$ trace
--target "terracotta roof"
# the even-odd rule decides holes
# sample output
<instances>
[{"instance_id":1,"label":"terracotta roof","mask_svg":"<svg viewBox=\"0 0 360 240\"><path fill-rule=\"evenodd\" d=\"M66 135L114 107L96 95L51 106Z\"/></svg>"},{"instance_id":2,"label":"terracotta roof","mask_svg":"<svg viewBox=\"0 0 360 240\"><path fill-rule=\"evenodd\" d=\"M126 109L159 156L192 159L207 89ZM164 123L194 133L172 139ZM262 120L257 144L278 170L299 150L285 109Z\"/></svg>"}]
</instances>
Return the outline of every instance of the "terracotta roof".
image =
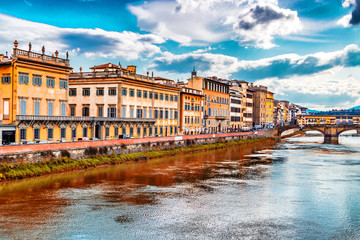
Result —
<instances>
[{"instance_id":1,"label":"terracotta roof","mask_svg":"<svg viewBox=\"0 0 360 240\"><path fill-rule=\"evenodd\" d=\"M121 68L117 65L111 63L107 63L107 64L98 65L90 68L91 69L99 69L112 68L116 68L120 69Z\"/></svg>"}]
</instances>

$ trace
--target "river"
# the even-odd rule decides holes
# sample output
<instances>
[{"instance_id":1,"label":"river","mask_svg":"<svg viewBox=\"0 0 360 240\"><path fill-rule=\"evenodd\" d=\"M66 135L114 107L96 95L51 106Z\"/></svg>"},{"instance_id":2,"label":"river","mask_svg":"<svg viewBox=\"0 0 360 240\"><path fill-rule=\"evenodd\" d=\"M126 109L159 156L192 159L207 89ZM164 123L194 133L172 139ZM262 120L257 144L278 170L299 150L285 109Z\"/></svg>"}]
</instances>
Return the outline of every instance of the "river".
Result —
<instances>
[{"instance_id":1,"label":"river","mask_svg":"<svg viewBox=\"0 0 360 240\"><path fill-rule=\"evenodd\" d=\"M322 137L315 136L291 137L279 143L269 143L252 146L231 147L229 149L121 165L46 176L0 184L0 239L360 239L360 137L342 137L339 145L322 144Z\"/></svg>"}]
</instances>

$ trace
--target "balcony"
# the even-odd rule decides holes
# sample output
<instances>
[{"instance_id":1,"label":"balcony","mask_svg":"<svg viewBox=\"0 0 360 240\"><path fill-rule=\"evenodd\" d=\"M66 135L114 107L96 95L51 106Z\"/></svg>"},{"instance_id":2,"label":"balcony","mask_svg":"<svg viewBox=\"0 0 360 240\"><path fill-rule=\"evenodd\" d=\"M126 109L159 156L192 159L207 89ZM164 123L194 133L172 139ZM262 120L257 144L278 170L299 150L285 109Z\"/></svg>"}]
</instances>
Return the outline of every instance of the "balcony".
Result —
<instances>
[{"instance_id":1,"label":"balcony","mask_svg":"<svg viewBox=\"0 0 360 240\"><path fill-rule=\"evenodd\" d=\"M127 72L121 71L96 71L94 72L81 72L71 73L69 78L70 80L85 79L104 78L110 78L127 77L150 82L154 83L154 78L149 76L142 75L134 73Z\"/></svg>"},{"instance_id":2,"label":"balcony","mask_svg":"<svg viewBox=\"0 0 360 240\"><path fill-rule=\"evenodd\" d=\"M64 122L66 121L71 122L130 122L155 123L157 119L153 118L120 118L104 117L100 117L78 116L45 116L37 115L39 116L31 115L17 115L16 118L17 121L42 121L51 122L49 121Z\"/></svg>"},{"instance_id":3,"label":"balcony","mask_svg":"<svg viewBox=\"0 0 360 240\"><path fill-rule=\"evenodd\" d=\"M43 51L43 54L25 50L14 48L13 55L15 57L19 57L23 56L29 59L31 59L40 60L44 62L48 62L54 64L60 64L70 67L70 62L68 58L64 59L56 56L45 55Z\"/></svg>"}]
</instances>

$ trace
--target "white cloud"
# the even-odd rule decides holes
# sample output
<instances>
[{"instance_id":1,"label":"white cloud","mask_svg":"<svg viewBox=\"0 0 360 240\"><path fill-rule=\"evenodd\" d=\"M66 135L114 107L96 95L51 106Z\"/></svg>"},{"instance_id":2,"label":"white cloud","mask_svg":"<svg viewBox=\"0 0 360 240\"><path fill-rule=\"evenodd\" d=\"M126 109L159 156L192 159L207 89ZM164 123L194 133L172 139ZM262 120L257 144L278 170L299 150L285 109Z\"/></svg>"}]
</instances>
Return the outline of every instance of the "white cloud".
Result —
<instances>
[{"instance_id":1,"label":"white cloud","mask_svg":"<svg viewBox=\"0 0 360 240\"><path fill-rule=\"evenodd\" d=\"M339 25L345 27L349 27L350 25L350 21L352 17L352 16L353 15L349 14L341 18L337 21L337 25Z\"/></svg>"},{"instance_id":2,"label":"white cloud","mask_svg":"<svg viewBox=\"0 0 360 240\"><path fill-rule=\"evenodd\" d=\"M288 9L283 9L278 6L277 0L268 0L264 1L258 0L182 0L162 1L159 0L151 2L145 2L141 5L129 6L129 10L138 18L138 24L142 30L149 31L165 38L171 39L184 45L200 45L206 43L213 43L232 39L238 41L240 45L268 48L275 46L272 42L274 37L278 36L282 37L301 30L301 24L296 12Z\"/></svg>"},{"instance_id":3,"label":"white cloud","mask_svg":"<svg viewBox=\"0 0 360 240\"><path fill-rule=\"evenodd\" d=\"M326 110L335 108L346 109L360 105L360 74L352 68L335 67L333 69L305 76L295 76L285 79L269 78L256 81L255 84L259 84L267 86L272 91L276 93L276 98L279 99L285 98L291 101L313 109Z\"/></svg>"},{"instance_id":4,"label":"white cloud","mask_svg":"<svg viewBox=\"0 0 360 240\"><path fill-rule=\"evenodd\" d=\"M342 6L345 8L355 5L356 1L357 0L343 0Z\"/></svg>"},{"instance_id":5,"label":"white cloud","mask_svg":"<svg viewBox=\"0 0 360 240\"><path fill-rule=\"evenodd\" d=\"M144 56L148 57L161 52L160 48L156 44L164 43L164 39L153 34L140 34L126 31L122 32L106 31L101 29L67 28L62 28L40 23L28 21L2 14L0 14L0 37L0 47L8 49L12 48L12 42L16 39L20 43L19 48L23 48L27 49L27 43L32 42L34 51L40 51L42 46L45 45L47 53L58 50L64 54L66 50L72 53L76 53L83 54L88 57L121 57L127 60L133 60L138 59Z\"/></svg>"}]
</instances>

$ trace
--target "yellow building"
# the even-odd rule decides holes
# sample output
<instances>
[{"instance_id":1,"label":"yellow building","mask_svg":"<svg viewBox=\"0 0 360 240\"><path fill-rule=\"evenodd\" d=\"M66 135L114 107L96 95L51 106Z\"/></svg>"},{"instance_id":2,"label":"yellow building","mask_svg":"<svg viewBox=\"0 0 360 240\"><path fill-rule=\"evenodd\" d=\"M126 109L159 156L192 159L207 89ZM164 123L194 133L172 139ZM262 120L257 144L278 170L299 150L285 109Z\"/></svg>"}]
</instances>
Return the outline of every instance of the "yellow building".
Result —
<instances>
[{"instance_id":1,"label":"yellow building","mask_svg":"<svg viewBox=\"0 0 360 240\"><path fill-rule=\"evenodd\" d=\"M267 91L266 98L266 126L273 125L274 123L274 93Z\"/></svg>"},{"instance_id":2,"label":"yellow building","mask_svg":"<svg viewBox=\"0 0 360 240\"><path fill-rule=\"evenodd\" d=\"M45 47L42 48L42 53L33 52L31 42L28 50L23 50L18 48L18 42L15 40L12 58L0 54L0 73L1 77L0 90L1 101L0 108L1 117L0 126L0 143L39 141L44 140L55 141L65 137L66 132L70 131L67 123L61 121L61 118L66 116L68 111L67 97L68 77L71 70L68 59L59 58L57 50L52 56L45 54Z\"/></svg>"},{"instance_id":3,"label":"yellow building","mask_svg":"<svg viewBox=\"0 0 360 240\"><path fill-rule=\"evenodd\" d=\"M132 137L141 137L161 135L166 136L174 135L178 134L179 118L179 100L180 90L172 80L141 75L135 73L137 67L131 66L125 69L113 64L106 64L98 66L94 66L92 72L87 72L71 73L69 83L69 97L70 113L72 116L91 117L93 120L89 127L89 133L83 133L79 132L79 137L95 137L101 139L110 139L117 138L121 135L128 135ZM104 67L109 66L110 70Z\"/></svg>"},{"instance_id":4,"label":"yellow building","mask_svg":"<svg viewBox=\"0 0 360 240\"><path fill-rule=\"evenodd\" d=\"M199 90L183 87L180 96L180 104L181 108L180 113L180 132L185 135L202 133L205 130L202 126L203 112L203 96L201 91Z\"/></svg>"},{"instance_id":5,"label":"yellow building","mask_svg":"<svg viewBox=\"0 0 360 240\"><path fill-rule=\"evenodd\" d=\"M215 77L209 78L205 78L196 76L195 69L192 73L192 77L188 80L187 87L203 91L204 99L204 115L203 126L208 134L209 133L223 132L229 130L229 119L230 115L229 110L230 97L229 92L229 85L228 81L223 81Z\"/></svg>"}]
</instances>

